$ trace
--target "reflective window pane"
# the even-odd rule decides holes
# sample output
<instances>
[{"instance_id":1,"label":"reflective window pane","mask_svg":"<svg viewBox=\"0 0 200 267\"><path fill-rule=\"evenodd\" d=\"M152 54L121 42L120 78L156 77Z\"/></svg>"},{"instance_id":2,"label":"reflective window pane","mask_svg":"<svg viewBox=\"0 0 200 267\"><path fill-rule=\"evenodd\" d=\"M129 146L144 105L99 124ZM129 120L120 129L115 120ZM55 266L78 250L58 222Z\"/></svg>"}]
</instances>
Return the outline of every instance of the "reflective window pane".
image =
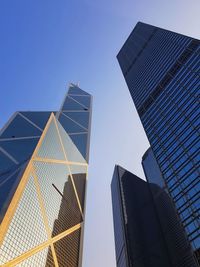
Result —
<instances>
[{"instance_id":1,"label":"reflective window pane","mask_svg":"<svg viewBox=\"0 0 200 267\"><path fill-rule=\"evenodd\" d=\"M68 119L65 115L61 114L59 118L59 122L60 122L67 133L75 133L84 132L87 130L85 129L77 124L77 123L73 121L69 118Z\"/></svg>"},{"instance_id":2,"label":"reflective window pane","mask_svg":"<svg viewBox=\"0 0 200 267\"><path fill-rule=\"evenodd\" d=\"M3 172L0 176L0 222L1 222L9 205L12 198L19 183L26 164L22 164L21 166L17 165L12 168L8 171L3 174Z\"/></svg>"},{"instance_id":3,"label":"reflective window pane","mask_svg":"<svg viewBox=\"0 0 200 267\"><path fill-rule=\"evenodd\" d=\"M44 249L35 254L34 254L30 257L20 263L15 266L17 267L54 267L55 265L52 255L51 248L49 247L48 249L48 247Z\"/></svg>"},{"instance_id":4,"label":"reflective window pane","mask_svg":"<svg viewBox=\"0 0 200 267\"><path fill-rule=\"evenodd\" d=\"M34 164L39 183L43 201L44 201L45 210L47 215L49 226L51 230L53 236L54 236L70 228L75 225L81 221L81 216L74 190L71 179L69 175L69 170L67 165L61 164L51 163L35 162Z\"/></svg>"},{"instance_id":5,"label":"reflective window pane","mask_svg":"<svg viewBox=\"0 0 200 267\"><path fill-rule=\"evenodd\" d=\"M80 152L84 158L86 158L87 146L87 134L79 134L75 135L70 135L70 137Z\"/></svg>"},{"instance_id":6,"label":"reflective window pane","mask_svg":"<svg viewBox=\"0 0 200 267\"><path fill-rule=\"evenodd\" d=\"M74 95L90 95L78 87L74 86L72 87L69 88L69 92L67 93Z\"/></svg>"},{"instance_id":7,"label":"reflective window pane","mask_svg":"<svg viewBox=\"0 0 200 267\"><path fill-rule=\"evenodd\" d=\"M33 138L31 139L23 139L7 141L0 141L0 146L2 146L2 148L12 156L15 157L13 158L19 162L21 162L30 158L38 142L39 138Z\"/></svg>"},{"instance_id":8,"label":"reflective window pane","mask_svg":"<svg viewBox=\"0 0 200 267\"><path fill-rule=\"evenodd\" d=\"M22 114L42 129L44 129L47 122L51 114L51 112L19 112Z\"/></svg>"},{"instance_id":9,"label":"reflective window pane","mask_svg":"<svg viewBox=\"0 0 200 267\"><path fill-rule=\"evenodd\" d=\"M84 112L85 111L81 112L62 112L72 119L77 122L81 125L86 128L88 128L89 120L89 112Z\"/></svg>"},{"instance_id":10,"label":"reflective window pane","mask_svg":"<svg viewBox=\"0 0 200 267\"><path fill-rule=\"evenodd\" d=\"M1 174L1 173L8 169L14 165L16 165L15 163L2 152L0 150L0 176Z\"/></svg>"},{"instance_id":11,"label":"reflective window pane","mask_svg":"<svg viewBox=\"0 0 200 267\"><path fill-rule=\"evenodd\" d=\"M54 246L56 254L58 261L59 267L65 267L70 266L74 267L78 266L79 256L79 246L81 230L79 229L69 235L54 243Z\"/></svg>"},{"instance_id":12,"label":"reflective window pane","mask_svg":"<svg viewBox=\"0 0 200 267\"><path fill-rule=\"evenodd\" d=\"M50 123L49 127L44 138L40 147L38 151L38 157L45 158L56 159L65 160L65 158L60 140L56 126L54 121L53 119Z\"/></svg>"},{"instance_id":13,"label":"reflective window pane","mask_svg":"<svg viewBox=\"0 0 200 267\"><path fill-rule=\"evenodd\" d=\"M11 138L20 137L35 136L39 136L41 135L41 131L35 127L30 123L23 118L18 114L12 121L2 134L1 137L2 138Z\"/></svg>"},{"instance_id":14,"label":"reflective window pane","mask_svg":"<svg viewBox=\"0 0 200 267\"><path fill-rule=\"evenodd\" d=\"M47 240L47 236L42 216L38 199L33 177L30 177L22 196L19 202L16 210L13 217L8 229L6 235L0 248L0 264L3 264L31 249L38 245Z\"/></svg>"},{"instance_id":15,"label":"reflective window pane","mask_svg":"<svg viewBox=\"0 0 200 267\"><path fill-rule=\"evenodd\" d=\"M62 139L62 142L64 146L67 157L68 160L74 162L80 162L85 163L85 160L77 148L74 144L71 139L65 131L59 122L56 124L58 124L59 132Z\"/></svg>"},{"instance_id":16,"label":"reflective window pane","mask_svg":"<svg viewBox=\"0 0 200 267\"><path fill-rule=\"evenodd\" d=\"M83 97L79 96L72 96L72 98L82 104L88 108L90 107L90 102L91 98L87 96L81 96Z\"/></svg>"},{"instance_id":17,"label":"reflective window pane","mask_svg":"<svg viewBox=\"0 0 200 267\"><path fill-rule=\"evenodd\" d=\"M75 101L69 97L66 97L64 104L62 108L62 110L88 110L85 108L80 104Z\"/></svg>"}]
</instances>

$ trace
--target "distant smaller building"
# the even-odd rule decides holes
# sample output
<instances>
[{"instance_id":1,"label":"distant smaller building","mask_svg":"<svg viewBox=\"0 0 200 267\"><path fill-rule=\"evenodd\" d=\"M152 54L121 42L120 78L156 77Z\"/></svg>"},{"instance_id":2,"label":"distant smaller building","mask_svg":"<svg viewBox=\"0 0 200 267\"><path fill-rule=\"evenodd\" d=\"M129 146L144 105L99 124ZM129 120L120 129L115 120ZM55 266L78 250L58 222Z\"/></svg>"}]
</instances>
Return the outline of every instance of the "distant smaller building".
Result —
<instances>
[{"instance_id":1,"label":"distant smaller building","mask_svg":"<svg viewBox=\"0 0 200 267\"><path fill-rule=\"evenodd\" d=\"M113 213L115 243L116 259L117 267L186 267L197 266L183 230L181 226L170 198L163 188L154 183L149 183L141 179L128 171L117 165L116 164L114 171L111 186ZM172 243L170 249L170 242L178 240L183 243L181 249ZM178 231L176 236L174 230ZM162 216L162 220L160 220L160 216ZM170 220L167 219L169 215Z\"/></svg>"}]
</instances>

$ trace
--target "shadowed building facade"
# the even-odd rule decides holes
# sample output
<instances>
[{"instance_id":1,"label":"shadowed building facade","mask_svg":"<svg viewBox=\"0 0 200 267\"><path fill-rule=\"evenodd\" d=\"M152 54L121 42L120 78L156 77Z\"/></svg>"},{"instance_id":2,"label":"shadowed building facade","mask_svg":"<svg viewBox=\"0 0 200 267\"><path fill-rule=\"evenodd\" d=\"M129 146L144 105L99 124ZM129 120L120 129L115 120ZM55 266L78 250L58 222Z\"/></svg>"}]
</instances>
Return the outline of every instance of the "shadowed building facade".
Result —
<instances>
[{"instance_id":1,"label":"shadowed building facade","mask_svg":"<svg viewBox=\"0 0 200 267\"><path fill-rule=\"evenodd\" d=\"M115 243L116 259L117 267L193 267L197 266L189 243L186 237L185 232L180 222L170 198L166 192L162 188L155 184L146 182L138 177L119 166L115 166L114 172L111 185Z\"/></svg>"},{"instance_id":2,"label":"shadowed building facade","mask_svg":"<svg viewBox=\"0 0 200 267\"><path fill-rule=\"evenodd\" d=\"M89 152L90 125L91 115L91 96L74 84L70 84L69 89L59 112L16 112L0 132L0 234L0 266L48 266L77 267L81 266L82 258L85 200Z\"/></svg>"},{"instance_id":3,"label":"shadowed building facade","mask_svg":"<svg viewBox=\"0 0 200 267\"><path fill-rule=\"evenodd\" d=\"M200 261L200 157L200 113L199 102L200 80L200 41L193 38L139 22L135 27L120 51L117 56L118 60L131 95L150 143L154 157L158 165L164 181L165 189L171 197L196 257Z\"/></svg>"}]
</instances>

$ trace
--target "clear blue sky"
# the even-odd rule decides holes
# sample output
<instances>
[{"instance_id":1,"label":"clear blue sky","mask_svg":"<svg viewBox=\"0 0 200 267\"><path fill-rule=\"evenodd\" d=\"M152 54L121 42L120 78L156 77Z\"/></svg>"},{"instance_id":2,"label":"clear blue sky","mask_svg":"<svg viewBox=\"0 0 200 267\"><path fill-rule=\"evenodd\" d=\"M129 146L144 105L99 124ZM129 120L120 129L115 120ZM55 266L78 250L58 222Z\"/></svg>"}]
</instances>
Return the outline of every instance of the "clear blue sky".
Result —
<instances>
[{"instance_id":1,"label":"clear blue sky","mask_svg":"<svg viewBox=\"0 0 200 267\"><path fill-rule=\"evenodd\" d=\"M115 56L137 22L142 21L158 26L192 36L200 39L200 0L170 0L166 1L156 0L60 0L0 0L0 128L5 123L15 110L58 110L66 90L66 84L79 81L82 88L94 95L94 103L91 142L86 224L85 234L83 267L115 267L115 261L110 188L110 184L115 162L121 165L143 178L144 178L140 162L143 154L148 147L148 143L142 128Z\"/></svg>"}]
</instances>

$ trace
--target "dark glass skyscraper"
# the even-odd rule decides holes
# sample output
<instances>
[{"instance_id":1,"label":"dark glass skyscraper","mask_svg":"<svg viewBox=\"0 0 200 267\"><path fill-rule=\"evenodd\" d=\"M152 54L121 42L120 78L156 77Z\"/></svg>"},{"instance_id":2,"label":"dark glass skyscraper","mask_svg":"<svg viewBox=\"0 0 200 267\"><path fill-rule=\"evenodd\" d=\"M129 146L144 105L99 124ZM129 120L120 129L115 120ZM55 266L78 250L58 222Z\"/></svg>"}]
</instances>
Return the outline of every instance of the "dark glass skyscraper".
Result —
<instances>
[{"instance_id":1,"label":"dark glass skyscraper","mask_svg":"<svg viewBox=\"0 0 200 267\"><path fill-rule=\"evenodd\" d=\"M115 245L117 267L186 267L197 266L194 259L190 246L170 198L164 190L155 184L146 182L119 166L116 166L114 172L111 186L112 196Z\"/></svg>"},{"instance_id":2,"label":"dark glass skyscraper","mask_svg":"<svg viewBox=\"0 0 200 267\"><path fill-rule=\"evenodd\" d=\"M117 57L130 92L147 135L154 155L157 162L166 186L167 191L171 197L176 208L193 250L198 258L200 254L200 163L200 112L199 103L200 81L200 41L183 35L139 22L130 35L120 51Z\"/></svg>"},{"instance_id":3,"label":"dark glass skyscraper","mask_svg":"<svg viewBox=\"0 0 200 267\"><path fill-rule=\"evenodd\" d=\"M91 113L91 96L74 84L70 84L69 89L60 110L56 112L16 112L0 132L0 248L0 266L46 266L76 267L81 266L85 207L85 198L89 150L90 123Z\"/></svg>"}]
</instances>

